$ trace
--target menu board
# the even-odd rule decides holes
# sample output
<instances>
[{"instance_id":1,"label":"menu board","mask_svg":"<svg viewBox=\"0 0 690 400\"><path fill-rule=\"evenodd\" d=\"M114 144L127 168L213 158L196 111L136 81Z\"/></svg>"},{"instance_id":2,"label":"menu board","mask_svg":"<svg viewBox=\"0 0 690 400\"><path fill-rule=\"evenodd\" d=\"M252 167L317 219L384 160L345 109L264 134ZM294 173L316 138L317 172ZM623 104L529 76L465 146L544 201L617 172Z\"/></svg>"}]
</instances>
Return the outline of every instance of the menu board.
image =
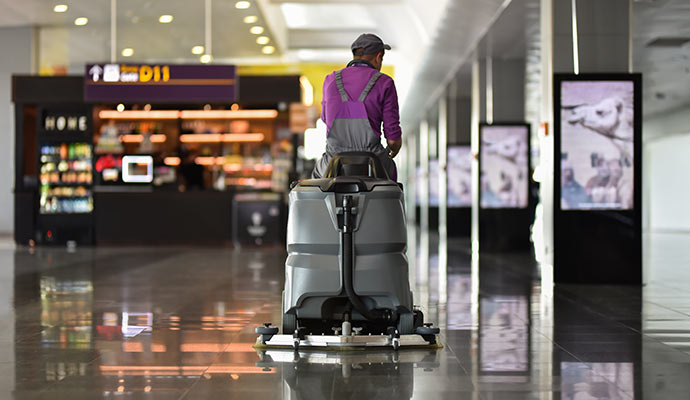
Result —
<instances>
[{"instance_id":1,"label":"menu board","mask_svg":"<svg viewBox=\"0 0 690 400\"><path fill-rule=\"evenodd\" d=\"M529 158L528 151L529 129L527 125L521 124L517 125L481 125L480 130L480 208L526 208L528 204L529 176Z\"/></svg>"},{"instance_id":2,"label":"menu board","mask_svg":"<svg viewBox=\"0 0 690 400\"><path fill-rule=\"evenodd\" d=\"M560 84L560 112L561 192L561 209L566 210L617 209L622 210L634 209L634 82L630 80L562 80Z\"/></svg>"}]
</instances>

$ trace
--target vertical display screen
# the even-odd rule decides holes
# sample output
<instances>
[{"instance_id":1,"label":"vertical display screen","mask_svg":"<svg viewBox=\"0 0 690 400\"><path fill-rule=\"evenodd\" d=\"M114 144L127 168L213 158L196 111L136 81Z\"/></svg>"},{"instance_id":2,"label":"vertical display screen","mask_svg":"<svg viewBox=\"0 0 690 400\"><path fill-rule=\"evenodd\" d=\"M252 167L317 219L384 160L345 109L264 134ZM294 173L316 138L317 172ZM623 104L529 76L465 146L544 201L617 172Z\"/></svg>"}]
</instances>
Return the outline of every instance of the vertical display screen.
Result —
<instances>
[{"instance_id":1,"label":"vertical display screen","mask_svg":"<svg viewBox=\"0 0 690 400\"><path fill-rule=\"evenodd\" d=\"M449 146L447 150L447 170L448 192L448 207L471 207L472 197L471 169L472 161L471 148L467 145L465 146Z\"/></svg>"},{"instance_id":2,"label":"vertical display screen","mask_svg":"<svg viewBox=\"0 0 690 400\"><path fill-rule=\"evenodd\" d=\"M529 133L529 128L525 125L481 125L480 130L480 208L524 208L528 207L529 163L528 147Z\"/></svg>"},{"instance_id":3,"label":"vertical display screen","mask_svg":"<svg viewBox=\"0 0 690 400\"><path fill-rule=\"evenodd\" d=\"M447 207L452 208L471 207L471 167L472 159L470 146L449 146L447 149ZM429 207L439 207L439 161L432 158L429 162ZM417 203L421 203L421 187L420 183L424 181L421 167L417 167L417 187L416 191L417 199Z\"/></svg>"},{"instance_id":4,"label":"vertical display screen","mask_svg":"<svg viewBox=\"0 0 690 400\"><path fill-rule=\"evenodd\" d=\"M561 209L566 210L615 209L629 210L634 208L634 81L564 81L560 82L560 91L561 185Z\"/></svg>"}]
</instances>

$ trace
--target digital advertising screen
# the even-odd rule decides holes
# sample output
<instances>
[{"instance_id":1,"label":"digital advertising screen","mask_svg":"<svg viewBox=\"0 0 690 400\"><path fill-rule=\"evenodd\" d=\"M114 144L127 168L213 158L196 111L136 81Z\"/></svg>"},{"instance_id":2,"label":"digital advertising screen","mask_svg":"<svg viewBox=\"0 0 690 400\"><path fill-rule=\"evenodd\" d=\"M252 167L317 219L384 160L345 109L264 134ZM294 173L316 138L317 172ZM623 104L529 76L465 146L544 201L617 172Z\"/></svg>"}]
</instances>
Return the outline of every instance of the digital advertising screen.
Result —
<instances>
[{"instance_id":1,"label":"digital advertising screen","mask_svg":"<svg viewBox=\"0 0 690 400\"><path fill-rule=\"evenodd\" d=\"M471 207L471 169L472 159L470 146L448 146L447 151L447 207L452 208ZM439 207L439 161L432 158L429 162L429 207ZM422 171L421 167L417 167L416 171L417 175L417 185L416 189L417 203L421 204L421 193Z\"/></svg>"},{"instance_id":2,"label":"digital advertising screen","mask_svg":"<svg viewBox=\"0 0 690 400\"><path fill-rule=\"evenodd\" d=\"M480 298L480 368L482 372L525 372L529 370L528 356L529 352L529 319L528 300L526 296L516 296L499 295Z\"/></svg>"},{"instance_id":3,"label":"digital advertising screen","mask_svg":"<svg viewBox=\"0 0 690 400\"><path fill-rule=\"evenodd\" d=\"M470 145L463 145L461 146L448 146L447 151L447 170L448 192L448 202L447 204L449 208L471 207L472 197L472 188L471 175L472 157Z\"/></svg>"},{"instance_id":4,"label":"digital advertising screen","mask_svg":"<svg viewBox=\"0 0 690 400\"><path fill-rule=\"evenodd\" d=\"M560 123L560 132L556 133L560 138L561 197L560 202L562 210L592 210L597 209L630 210L634 208L634 151L635 89L633 80L571 80L565 79L560 81Z\"/></svg>"},{"instance_id":5,"label":"digital advertising screen","mask_svg":"<svg viewBox=\"0 0 690 400\"><path fill-rule=\"evenodd\" d=\"M526 208L528 204L529 176L529 129L527 125L515 124L517 125L480 125L480 208Z\"/></svg>"},{"instance_id":6,"label":"digital advertising screen","mask_svg":"<svg viewBox=\"0 0 690 400\"><path fill-rule=\"evenodd\" d=\"M439 197L438 164L438 160L429 160L429 173L428 177L429 193L428 199L429 199L429 207L439 207ZM417 205L421 205L422 191L422 185L424 181L423 171L421 166L417 166L416 171L416 201Z\"/></svg>"}]
</instances>

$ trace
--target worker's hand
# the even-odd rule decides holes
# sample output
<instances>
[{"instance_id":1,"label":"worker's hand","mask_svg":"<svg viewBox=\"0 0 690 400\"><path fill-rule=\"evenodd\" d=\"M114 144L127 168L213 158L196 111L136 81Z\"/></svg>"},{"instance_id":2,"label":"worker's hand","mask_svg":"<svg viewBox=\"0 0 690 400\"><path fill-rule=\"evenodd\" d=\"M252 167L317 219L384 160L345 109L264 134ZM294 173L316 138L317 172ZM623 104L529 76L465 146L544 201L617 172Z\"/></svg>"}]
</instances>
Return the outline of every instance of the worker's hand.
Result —
<instances>
[{"instance_id":1,"label":"worker's hand","mask_svg":"<svg viewBox=\"0 0 690 400\"><path fill-rule=\"evenodd\" d=\"M387 141L389 152L390 157L393 158L397 155L400 150L402 146L402 140L387 140Z\"/></svg>"}]
</instances>

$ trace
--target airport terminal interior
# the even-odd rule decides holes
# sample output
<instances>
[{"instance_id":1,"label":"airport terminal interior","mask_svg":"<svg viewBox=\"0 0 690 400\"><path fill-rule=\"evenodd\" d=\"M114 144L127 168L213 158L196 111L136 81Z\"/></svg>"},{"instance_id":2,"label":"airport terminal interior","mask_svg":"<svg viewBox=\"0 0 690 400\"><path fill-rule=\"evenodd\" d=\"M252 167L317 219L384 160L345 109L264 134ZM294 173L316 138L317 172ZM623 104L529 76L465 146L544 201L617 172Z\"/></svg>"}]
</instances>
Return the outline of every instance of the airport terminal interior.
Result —
<instances>
[{"instance_id":1,"label":"airport terminal interior","mask_svg":"<svg viewBox=\"0 0 690 400\"><path fill-rule=\"evenodd\" d=\"M16 0L0 0L0 146L4 151L0 179L0 399L386 399L559 400L690 399L690 181L690 3L686 0Z\"/></svg>"}]
</instances>

